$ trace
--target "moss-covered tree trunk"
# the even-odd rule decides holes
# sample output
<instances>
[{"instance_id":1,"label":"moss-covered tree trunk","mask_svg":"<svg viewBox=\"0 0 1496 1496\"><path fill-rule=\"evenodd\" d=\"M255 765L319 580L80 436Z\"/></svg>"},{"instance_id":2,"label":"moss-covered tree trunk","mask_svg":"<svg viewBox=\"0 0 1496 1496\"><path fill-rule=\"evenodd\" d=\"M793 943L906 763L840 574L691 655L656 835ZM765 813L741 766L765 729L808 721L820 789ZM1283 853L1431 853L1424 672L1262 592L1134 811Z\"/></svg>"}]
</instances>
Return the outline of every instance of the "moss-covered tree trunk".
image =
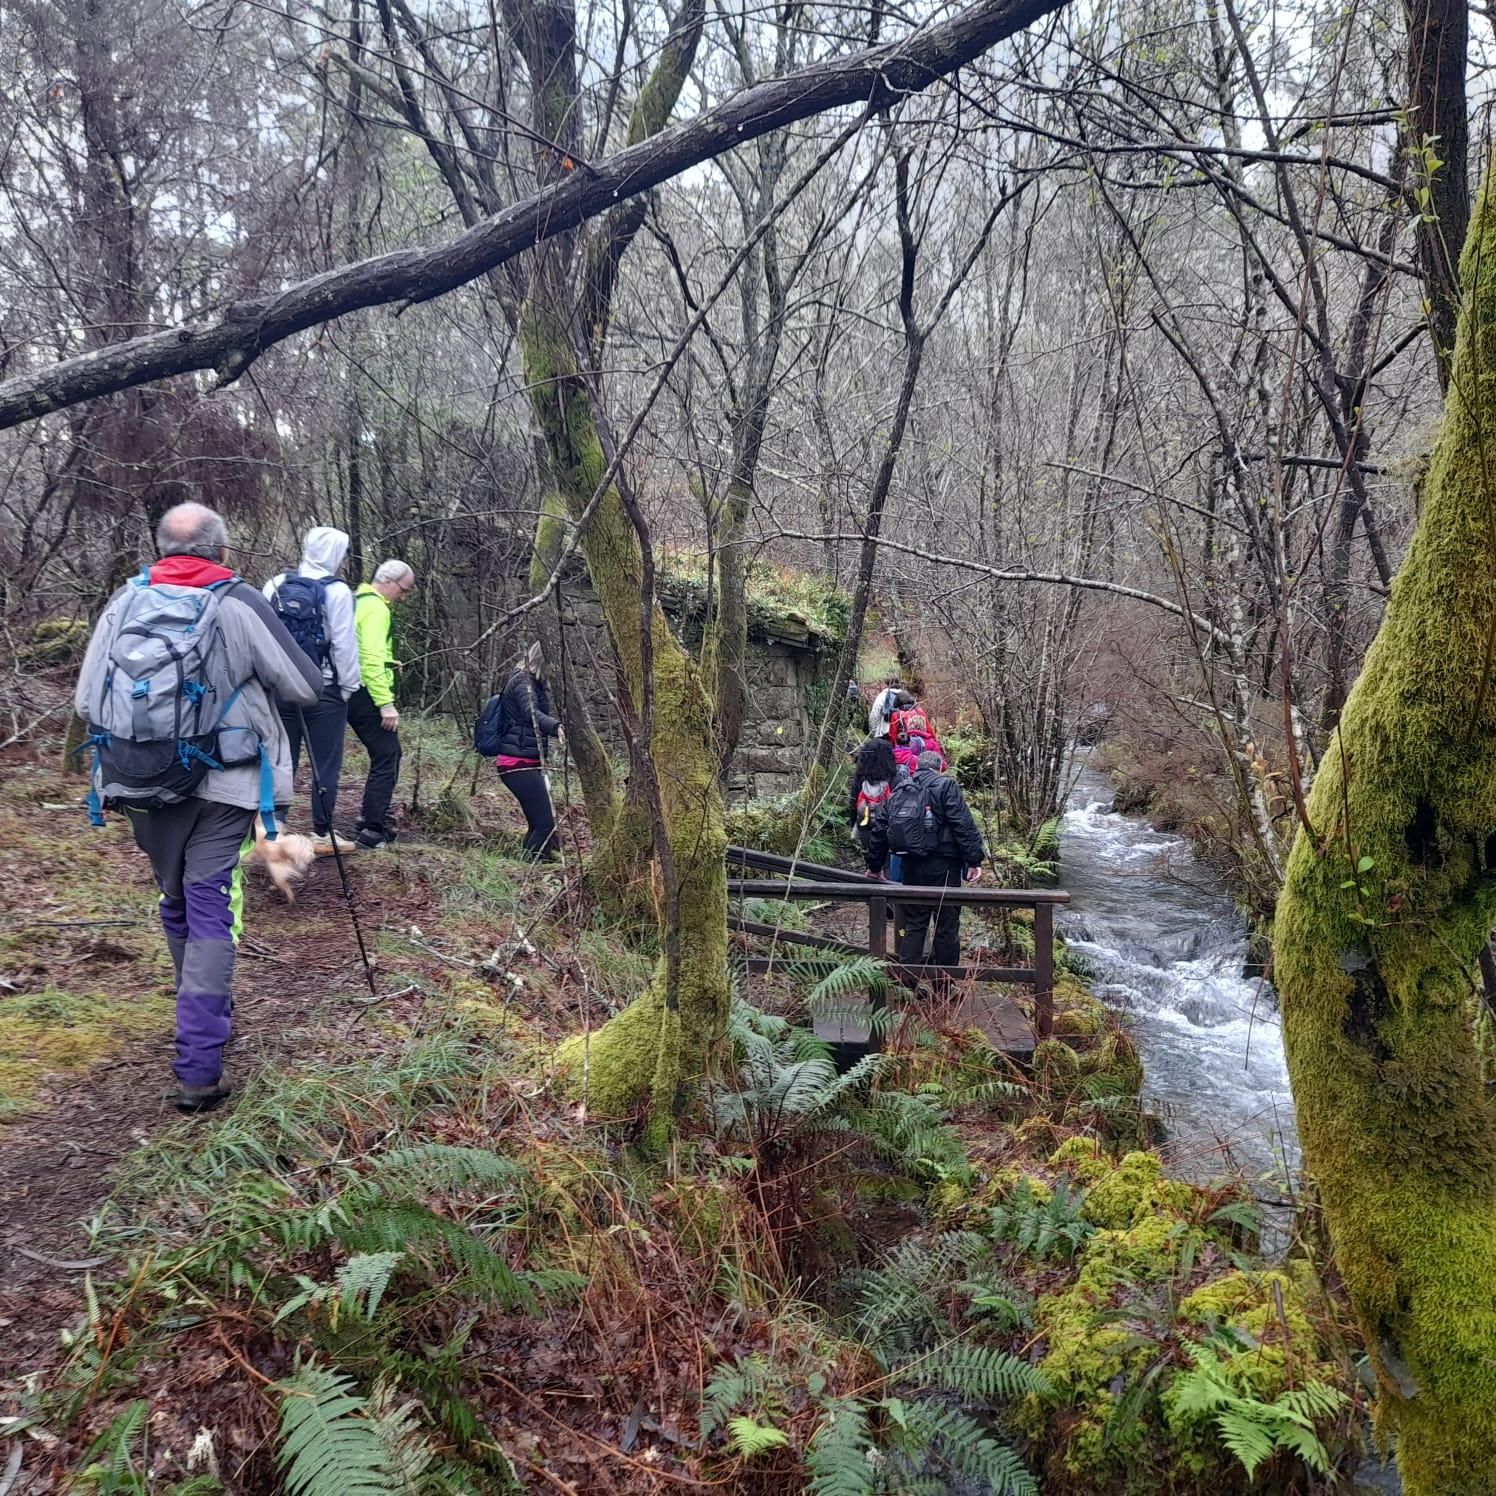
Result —
<instances>
[{"instance_id":1,"label":"moss-covered tree trunk","mask_svg":"<svg viewBox=\"0 0 1496 1496\"><path fill-rule=\"evenodd\" d=\"M534 626L547 660L547 671L556 688L555 706L565 728L568 751L578 771L589 826L595 839L609 834L615 821L618 799L608 755L594 725L580 682L583 671L596 663L567 657L562 622L554 602L548 602L533 614ZM529 581L534 593L545 588L562 555L565 505L560 495L548 489L543 499L532 554Z\"/></svg>"},{"instance_id":2,"label":"moss-covered tree trunk","mask_svg":"<svg viewBox=\"0 0 1496 1496\"><path fill-rule=\"evenodd\" d=\"M724 1030L728 1008L725 837L710 700L697 668L671 631L657 603L650 610L653 704L652 760L677 890L678 966L673 987L663 955L646 992L596 1033L568 1040L557 1056L561 1064L582 1082L593 1111L622 1116L647 1096L657 1109L672 1107L682 1084L704 1073L711 1047ZM551 454L554 478L575 519L580 520L607 467L589 390L580 374L565 324L539 278L520 330L532 402ZM645 701L641 598L645 590L640 542L616 488L609 488L582 532L582 550L622 667L624 682L636 709Z\"/></svg>"},{"instance_id":3,"label":"moss-covered tree trunk","mask_svg":"<svg viewBox=\"0 0 1496 1496\"><path fill-rule=\"evenodd\" d=\"M1276 965L1292 1084L1308 1166L1317 1182L1334 1248L1378 1373L1380 1427L1394 1435L1409 1496L1473 1496L1496 1492L1496 1133L1474 1032L1478 955L1496 916L1496 210L1488 178L1461 262L1465 294L1444 421L1428 477L1424 509L1381 627L1317 776L1308 806L1314 835L1299 834L1276 915Z\"/></svg>"}]
</instances>

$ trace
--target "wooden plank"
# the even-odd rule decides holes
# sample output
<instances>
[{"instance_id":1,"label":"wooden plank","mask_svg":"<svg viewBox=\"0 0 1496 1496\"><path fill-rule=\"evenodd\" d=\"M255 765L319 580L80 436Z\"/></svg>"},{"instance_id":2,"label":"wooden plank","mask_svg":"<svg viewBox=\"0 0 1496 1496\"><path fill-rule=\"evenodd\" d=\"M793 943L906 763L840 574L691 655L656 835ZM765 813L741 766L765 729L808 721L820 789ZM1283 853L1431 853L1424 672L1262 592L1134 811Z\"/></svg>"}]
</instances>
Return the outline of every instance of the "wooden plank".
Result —
<instances>
[{"instance_id":1,"label":"wooden plank","mask_svg":"<svg viewBox=\"0 0 1496 1496\"><path fill-rule=\"evenodd\" d=\"M921 983L931 985L934 980L949 980L955 983L983 982L1030 986L1034 976L1033 970L983 966L907 967L891 964L885 966L885 973L900 985L911 988ZM749 972L761 973L785 967L793 958L788 953L772 957L752 956L744 958L742 963Z\"/></svg>"},{"instance_id":2,"label":"wooden plank","mask_svg":"<svg viewBox=\"0 0 1496 1496\"><path fill-rule=\"evenodd\" d=\"M1034 928L1035 948L1034 992L1035 996L1035 1028L1040 1040L1047 1040L1052 1036L1053 1022L1053 907L1048 904L1036 907Z\"/></svg>"},{"instance_id":3,"label":"wooden plank","mask_svg":"<svg viewBox=\"0 0 1496 1496\"><path fill-rule=\"evenodd\" d=\"M764 923L730 915L727 922L729 929L774 940L780 943L811 948L845 956L856 956L864 953L849 943L815 935L786 930Z\"/></svg>"},{"instance_id":4,"label":"wooden plank","mask_svg":"<svg viewBox=\"0 0 1496 1496\"><path fill-rule=\"evenodd\" d=\"M984 1034L997 1050L1014 1057L1027 1059L1032 1056L1036 1041L1034 1029L1018 1004L1011 997L987 992L974 992L967 995L954 1015L956 1023L963 1029L976 1028Z\"/></svg>"},{"instance_id":5,"label":"wooden plank","mask_svg":"<svg viewBox=\"0 0 1496 1496\"><path fill-rule=\"evenodd\" d=\"M881 881L872 875L747 848L728 846L725 859L729 865L735 864L767 871L785 872L810 881L847 882L860 882L876 885Z\"/></svg>"},{"instance_id":6,"label":"wooden plank","mask_svg":"<svg viewBox=\"0 0 1496 1496\"><path fill-rule=\"evenodd\" d=\"M958 887L882 884L884 897L896 897L901 902L944 903L966 905L995 905L1015 907L1068 904L1070 895L1062 890L1016 889L986 889L967 884ZM791 882L763 879L728 879L728 892L732 896L854 902L867 902L871 895L867 883Z\"/></svg>"}]
</instances>

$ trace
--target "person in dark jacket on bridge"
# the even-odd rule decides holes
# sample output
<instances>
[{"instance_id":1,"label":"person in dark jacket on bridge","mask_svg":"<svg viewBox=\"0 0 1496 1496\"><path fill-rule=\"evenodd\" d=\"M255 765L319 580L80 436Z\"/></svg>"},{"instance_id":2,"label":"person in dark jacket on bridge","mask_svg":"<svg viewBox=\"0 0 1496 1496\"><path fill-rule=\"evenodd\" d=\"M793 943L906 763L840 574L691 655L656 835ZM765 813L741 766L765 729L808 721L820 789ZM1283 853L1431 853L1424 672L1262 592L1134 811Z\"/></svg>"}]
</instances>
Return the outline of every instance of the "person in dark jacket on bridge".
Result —
<instances>
[{"instance_id":1,"label":"person in dark jacket on bridge","mask_svg":"<svg viewBox=\"0 0 1496 1496\"><path fill-rule=\"evenodd\" d=\"M891 851L903 857L903 883L907 886L956 886L979 879L987 849L957 781L940 771L942 757L932 750L922 755L915 775L896 786L893 795L877 807L871 823L866 856L867 870L880 876ZM901 966L925 965L925 941L933 914L935 927L928 964L952 966L959 963L960 904L901 903L897 953Z\"/></svg>"},{"instance_id":2,"label":"person in dark jacket on bridge","mask_svg":"<svg viewBox=\"0 0 1496 1496\"><path fill-rule=\"evenodd\" d=\"M545 661L539 642L530 645L523 663L511 674L502 692L500 750L495 760L501 781L518 802L529 827L524 843L525 855L538 860L554 860L557 840L555 818L547 778L543 768L550 739L565 741L561 722L551 714L551 705L544 677Z\"/></svg>"}]
</instances>

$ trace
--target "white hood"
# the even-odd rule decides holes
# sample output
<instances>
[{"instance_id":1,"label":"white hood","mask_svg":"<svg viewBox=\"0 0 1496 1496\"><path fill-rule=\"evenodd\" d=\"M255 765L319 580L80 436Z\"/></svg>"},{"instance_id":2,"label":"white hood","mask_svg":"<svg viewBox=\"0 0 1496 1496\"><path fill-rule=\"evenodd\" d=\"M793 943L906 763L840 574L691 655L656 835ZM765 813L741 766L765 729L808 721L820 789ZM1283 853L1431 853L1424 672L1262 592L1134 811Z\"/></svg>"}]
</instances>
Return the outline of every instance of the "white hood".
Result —
<instances>
[{"instance_id":1,"label":"white hood","mask_svg":"<svg viewBox=\"0 0 1496 1496\"><path fill-rule=\"evenodd\" d=\"M346 532L332 527L316 526L308 530L304 538L302 566L315 567L330 575L336 573L346 557L350 544L350 537Z\"/></svg>"}]
</instances>

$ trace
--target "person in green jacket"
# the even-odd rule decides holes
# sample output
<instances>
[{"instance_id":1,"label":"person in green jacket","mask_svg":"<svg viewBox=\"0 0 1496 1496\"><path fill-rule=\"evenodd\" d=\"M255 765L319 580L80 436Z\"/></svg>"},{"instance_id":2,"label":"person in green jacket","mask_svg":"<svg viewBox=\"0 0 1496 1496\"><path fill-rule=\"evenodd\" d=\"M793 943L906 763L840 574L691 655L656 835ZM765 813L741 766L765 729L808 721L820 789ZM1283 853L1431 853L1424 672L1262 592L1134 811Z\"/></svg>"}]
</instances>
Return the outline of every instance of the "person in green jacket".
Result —
<instances>
[{"instance_id":1,"label":"person in green jacket","mask_svg":"<svg viewBox=\"0 0 1496 1496\"><path fill-rule=\"evenodd\" d=\"M417 583L413 569L402 560L388 559L378 565L372 581L358 586L354 600L355 628L362 684L348 701L348 721L369 755L370 765L354 840L362 847L374 849L390 845L396 838L391 808L402 752L398 733L400 718L394 699L394 662L391 650L392 608L412 591Z\"/></svg>"}]
</instances>

